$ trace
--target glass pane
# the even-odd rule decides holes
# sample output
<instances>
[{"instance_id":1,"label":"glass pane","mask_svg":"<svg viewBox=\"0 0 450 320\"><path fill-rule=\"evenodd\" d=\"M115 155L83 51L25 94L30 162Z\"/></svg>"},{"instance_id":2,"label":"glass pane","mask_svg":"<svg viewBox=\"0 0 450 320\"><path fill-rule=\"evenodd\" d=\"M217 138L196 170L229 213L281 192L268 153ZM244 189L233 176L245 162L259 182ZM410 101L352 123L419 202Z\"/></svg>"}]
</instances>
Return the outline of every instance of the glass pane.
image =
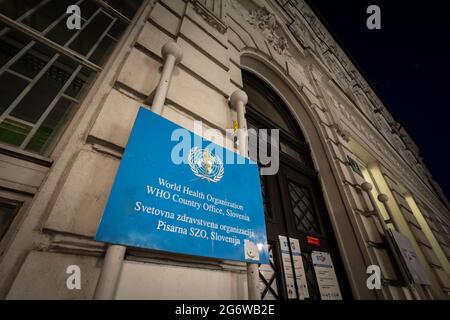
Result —
<instances>
[{"instance_id":1,"label":"glass pane","mask_svg":"<svg viewBox=\"0 0 450 320\"><path fill-rule=\"evenodd\" d=\"M308 232L320 233L319 223L318 223L312 202L310 193L308 189L297 184L293 182L288 183L289 194L294 215L294 218L297 230L301 231Z\"/></svg>"},{"instance_id":2,"label":"glass pane","mask_svg":"<svg viewBox=\"0 0 450 320\"><path fill-rule=\"evenodd\" d=\"M69 48L85 56L92 48L99 39L102 34L113 20L108 16L101 11L80 33L76 38L70 45Z\"/></svg>"},{"instance_id":3,"label":"glass pane","mask_svg":"<svg viewBox=\"0 0 450 320\"><path fill-rule=\"evenodd\" d=\"M0 30L7 30L0 38L0 66L2 67L8 62L24 47L31 41L19 33L15 31L6 28L4 24L0 23Z\"/></svg>"},{"instance_id":4,"label":"glass pane","mask_svg":"<svg viewBox=\"0 0 450 320\"><path fill-rule=\"evenodd\" d=\"M127 26L126 24L119 20L117 20L108 33L110 35L116 39L119 39L122 34L125 30Z\"/></svg>"},{"instance_id":5,"label":"glass pane","mask_svg":"<svg viewBox=\"0 0 450 320\"><path fill-rule=\"evenodd\" d=\"M46 37L59 44L63 46L80 30L75 29L69 30L66 25L68 14L64 18L46 34ZM90 18L99 7L95 6L93 1L89 0L84 0L79 6L80 8L82 21L81 22L81 26L83 26L86 20ZM70 4L74 4L79 1L74 1Z\"/></svg>"},{"instance_id":6,"label":"glass pane","mask_svg":"<svg viewBox=\"0 0 450 320\"><path fill-rule=\"evenodd\" d=\"M45 151L47 146L51 143L59 129L66 123L74 107L74 103L66 99L61 98L47 117L43 123L36 132L26 147L26 150L42 153Z\"/></svg>"},{"instance_id":7,"label":"glass pane","mask_svg":"<svg viewBox=\"0 0 450 320\"><path fill-rule=\"evenodd\" d=\"M20 146L20 145L31 130L31 127L13 120L9 119L5 119L0 125L0 141L11 145Z\"/></svg>"},{"instance_id":8,"label":"glass pane","mask_svg":"<svg viewBox=\"0 0 450 320\"><path fill-rule=\"evenodd\" d=\"M27 35L13 30L0 23L0 66L10 65L0 76L0 111L5 119L0 125L0 141L21 147L34 152L47 153L49 146L54 144L55 138L76 108L96 74L81 67L77 61L55 53L53 49L31 41ZM83 55L96 65L104 65L118 40L128 25L96 2L87 0L0 0L0 12L40 32L44 36L62 46L67 45L71 49ZM142 0L119 1L109 0L104 2L131 19L142 4ZM82 30L68 30L66 26L67 6L77 4L81 7ZM24 53L18 56L19 52L29 43L33 44ZM69 44L66 43L76 34L76 38ZM4 113L10 107L9 115ZM53 58L57 60L50 65ZM108 34L101 37L107 30ZM72 101L69 97L76 99ZM39 75L44 70L43 74Z\"/></svg>"},{"instance_id":9,"label":"glass pane","mask_svg":"<svg viewBox=\"0 0 450 320\"><path fill-rule=\"evenodd\" d=\"M14 217L20 206L20 204L7 201L2 201L0 198L0 240L1 240L8 229Z\"/></svg>"},{"instance_id":10,"label":"glass pane","mask_svg":"<svg viewBox=\"0 0 450 320\"><path fill-rule=\"evenodd\" d=\"M304 164L304 160L303 158L298 151L297 152L294 148L287 144L283 142L280 142L280 149L282 152L287 154L300 162Z\"/></svg>"},{"instance_id":11,"label":"glass pane","mask_svg":"<svg viewBox=\"0 0 450 320\"><path fill-rule=\"evenodd\" d=\"M98 6L94 1L90 0L84 0L79 6L81 10L81 13L82 19L87 20L95 13L98 8Z\"/></svg>"},{"instance_id":12,"label":"glass pane","mask_svg":"<svg viewBox=\"0 0 450 320\"><path fill-rule=\"evenodd\" d=\"M262 195L264 211L266 218L270 218L271 216L270 208L269 206L267 190L265 180L265 176L260 175L260 180Z\"/></svg>"},{"instance_id":13,"label":"glass pane","mask_svg":"<svg viewBox=\"0 0 450 320\"><path fill-rule=\"evenodd\" d=\"M251 107L252 107L276 124L277 128L283 129L289 132L293 132L292 131L288 123L278 109L275 103L269 99L269 95L256 89L249 85L244 85L244 90L248 95Z\"/></svg>"}]
</instances>

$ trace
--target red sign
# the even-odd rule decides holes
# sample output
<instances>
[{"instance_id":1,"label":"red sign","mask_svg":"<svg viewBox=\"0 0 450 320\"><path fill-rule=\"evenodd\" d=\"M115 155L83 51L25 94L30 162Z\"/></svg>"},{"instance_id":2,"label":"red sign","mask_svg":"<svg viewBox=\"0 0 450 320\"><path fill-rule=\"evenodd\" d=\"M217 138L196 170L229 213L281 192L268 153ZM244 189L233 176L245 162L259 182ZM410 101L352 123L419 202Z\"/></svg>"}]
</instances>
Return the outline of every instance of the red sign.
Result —
<instances>
[{"instance_id":1,"label":"red sign","mask_svg":"<svg viewBox=\"0 0 450 320\"><path fill-rule=\"evenodd\" d=\"M320 239L319 239L315 237L307 236L307 241L308 245L313 246L320 246Z\"/></svg>"}]
</instances>

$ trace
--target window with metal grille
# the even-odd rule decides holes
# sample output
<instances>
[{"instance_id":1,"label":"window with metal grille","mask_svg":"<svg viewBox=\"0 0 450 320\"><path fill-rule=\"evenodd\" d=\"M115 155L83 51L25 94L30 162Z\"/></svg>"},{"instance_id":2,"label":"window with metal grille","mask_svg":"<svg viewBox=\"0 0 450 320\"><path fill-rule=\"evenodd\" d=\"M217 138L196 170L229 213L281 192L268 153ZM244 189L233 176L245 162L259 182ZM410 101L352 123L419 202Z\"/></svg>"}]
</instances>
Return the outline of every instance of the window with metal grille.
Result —
<instances>
[{"instance_id":1,"label":"window with metal grille","mask_svg":"<svg viewBox=\"0 0 450 320\"><path fill-rule=\"evenodd\" d=\"M318 223L312 200L310 193L308 189L297 184L289 180L288 186L291 203L294 214L294 217L297 230L301 231L308 232L320 233L319 223Z\"/></svg>"},{"instance_id":2,"label":"window with metal grille","mask_svg":"<svg viewBox=\"0 0 450 320\"><path fill-rule=\"evenodd\" d=\"M2 239L20 208L21 207L21 203L16 202L0 198L0 240Z\"/></svg>"},{"instance_id":3,"label":"window with metal grille","mask_svg":"<svg viewBox=\"0 0 450 320\"><path fill-rule=\"evenodd\" d=\"M273 248L274 250L274 245L271 243L268 244L269 258L269 264L259 265L259 283L261 298L261 300L276 300L280 299L278 291L277 282L276 278L278 269L276 268L273 255L274 255Z\"/></svg>"},{"instance_id":4,"label":"window with metal grille","mask_svg":"<svg viewBox=\"0 0 450 320\"><path fill-rule=\"evenodd\" d=\"M11 145L21 149L41 154L48 154L67 123L76 110L87 89L96 77L141 4L142 0L112 0L106 1L94 0L6 0L0 2L0 143ZM76 4L81 8L81 29L69 30L65 24L69 16L66 12L68 6Z\"/></svg>"}]
</instances>

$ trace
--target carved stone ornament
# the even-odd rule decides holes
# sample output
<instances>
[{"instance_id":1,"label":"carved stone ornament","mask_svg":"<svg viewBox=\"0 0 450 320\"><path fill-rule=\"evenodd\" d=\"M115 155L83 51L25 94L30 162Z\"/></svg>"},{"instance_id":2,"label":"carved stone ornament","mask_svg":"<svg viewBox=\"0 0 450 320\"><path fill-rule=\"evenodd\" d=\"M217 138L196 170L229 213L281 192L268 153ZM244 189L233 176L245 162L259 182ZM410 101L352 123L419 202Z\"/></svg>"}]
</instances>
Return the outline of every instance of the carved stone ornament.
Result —
<instances>
[{"instance_id":1,"label":"carved stone ornament","mask_svg":"<svg viewBox=\"0 0 450 320\"><path fill-rule=\"evenodd\" d=\"M289 26L290 29L297 41L305 48L310 48L315 49L314 42L311 35L304 25L300 23L300 22L296 20L293 24Z\"/></svg>"},{"instance_id":2,"label":"carved stone ornament","mask_svg":"<svg viewBox=\"0 0 450 320\"><path fill-rule=\"evenodd\" d=\"M274 50L281 55L289 53L287 51L288 47L288 43L285 37L278 34L278 26L277 21L275 15L262 8L256 9L251 9L248 14L246 18L249 23L260 30Z\"/></svg>"},{"instance_id":3,"label":"carved stone ornament","mask_svg":"<svg viewBox=\"0 0 450 320\"><path fill-rule=\"evenodd\" d=\"M358 85L353 88L353 92L356 98L359 103L359 105L362 110L371 121L373 124L375 121L374 116L373 107L371 103L367 97L365 95L362 90Z\"/></svg>"},{"instance_id":4,"label":"carved stone ornament","mask_svg":"<svg viewBox=\"0 0 450 320\"><path fill-rule=\"evenodd\" d=\"M227 27L221 19L220 10L213 8L215 7L208 8L205 1L197 0L185 0L183 1L191 3L194 10L197 13L210 25L219 31L220 33L225 34Z\"/></svg>"}]
</instances>

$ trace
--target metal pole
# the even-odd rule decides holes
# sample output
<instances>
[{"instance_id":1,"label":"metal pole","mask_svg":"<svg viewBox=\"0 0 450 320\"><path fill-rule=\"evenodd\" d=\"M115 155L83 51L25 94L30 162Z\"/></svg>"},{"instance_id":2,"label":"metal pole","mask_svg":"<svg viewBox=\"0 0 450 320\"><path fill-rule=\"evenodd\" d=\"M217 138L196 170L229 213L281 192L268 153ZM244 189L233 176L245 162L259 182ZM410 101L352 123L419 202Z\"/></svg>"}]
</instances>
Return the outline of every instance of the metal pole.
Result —
<instances>
[{"instance_id":1,"label":"metal pole","mask_svg":"<svg viewBox=\"0 0 450 320\"><path fill-rule=\"evenodd\" d=\"M247 142L246 135L247 137L247 125L245 117L245 106L248 101L248 97L246 93L242 90L234 91L230 98L230 103L232 107L234 107L237 113L238 125L239 128L237 132L238 136L238 150L241 155L245 157L249 156L248 155ZM260 300L261 298L259 290L259 279L258 264L252 263L247 263L247 274L248 296L248 300Z\"/></svg>"},{"instance_id":2,"label":"metal pole","mask_svg":"<svg viewBox=\"0 0 450 320\"><path fill-rule=\"evenodd\" d=\"M105 255L103 267L97 285L94 296L94 300L109 300L113 299L122 267L123 262L126 250L126 247L121 245L109 245Z\"/></svg>"},{"instance_id":3,"label":"metal pole","mask_svg":"<svg viewBox=\"0 0 450 320\"><path fill-rule=\"evenodd\" d=\"M161 115L163 111L165 101L170 84L173 72L174 66L181 61L183 56L181 47L177 43L173 42L168 42L163 46L162 51L162 55L165 61L162 72L160 80L153 99L152 106L152 111L157 114Z\"/></svg>"},{"instance_id":4,"label":"metal pole","mask_svg":"<svg viewBox=\"0 0 450 320\"><path fill-rule=\"evenodd\" d=\"M94 295L94 300L110 300L114 298L126 251L126 246L120 245L109 245L105 255L104 263L97 285ZM161 77L155 93L152 105L152 111L160 115L162 114L165 101L173 72L174 66L180 62L182 58L182 51L178 44L174 42L167 42L162 49L162 55L165 60Z\"/></svg>"}]
</instances>

